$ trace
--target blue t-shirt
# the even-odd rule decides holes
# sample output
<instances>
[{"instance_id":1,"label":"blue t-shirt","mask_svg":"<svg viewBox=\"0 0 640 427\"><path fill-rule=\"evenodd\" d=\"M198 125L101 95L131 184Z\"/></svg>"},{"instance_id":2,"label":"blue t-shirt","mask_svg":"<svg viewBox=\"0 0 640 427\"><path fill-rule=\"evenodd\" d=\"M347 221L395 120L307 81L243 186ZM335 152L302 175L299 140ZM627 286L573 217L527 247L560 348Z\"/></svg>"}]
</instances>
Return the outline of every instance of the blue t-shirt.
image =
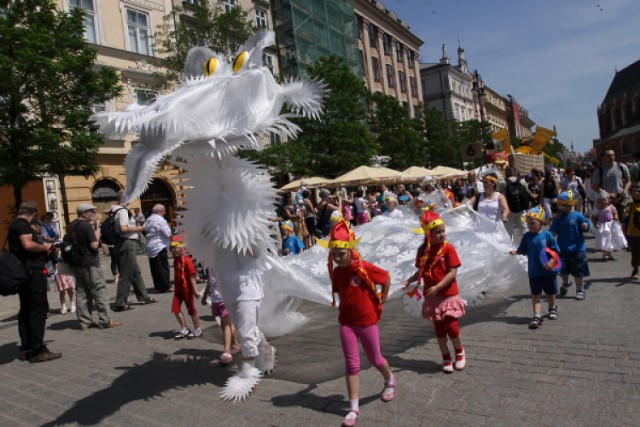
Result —
<instances>
[{"instance_id":1,"label":"blue t-shirt","mask_svg":"<svg viewBox=\"0 0 640 427\"><path fill-rule=\"evenodd\" d=\"M293 235L283 240L283 255L293 254L295 255L299 254L303 249L304 251L304 246L301 240L297 236ZM290 253L285 253L284 249L288 249Z\"/></svg>"},{"instance_id":2,"label":"blue t-shirt","mask_svg":"<svg viewBox=\"0 0 640 427\"><path fill-rule=\"evenodd\" d=\"M559 214L554 220L550 227L549 231L557 234L557 241L561 251L567 253L571 253L586 252L586 246L581 225L585 223L590 225L589 220L577 211L573 211L568 214Z\"/></svg>"},{"instance_id":3,"label":"blue t-shirt","mask_svg":"<svg viewBox=\"0 0 640 427\"><path fill-rule=\"evenodd\" d=\"M531 277L555 276L559 272L547 271L540 260L540 254L543 249L547 247L559 253L560 250L554 236L548 230L542 230L537 235L530 232L525 233L518 248L518 253L528 256L528 276Z\"/></svg>"}]
</instances>

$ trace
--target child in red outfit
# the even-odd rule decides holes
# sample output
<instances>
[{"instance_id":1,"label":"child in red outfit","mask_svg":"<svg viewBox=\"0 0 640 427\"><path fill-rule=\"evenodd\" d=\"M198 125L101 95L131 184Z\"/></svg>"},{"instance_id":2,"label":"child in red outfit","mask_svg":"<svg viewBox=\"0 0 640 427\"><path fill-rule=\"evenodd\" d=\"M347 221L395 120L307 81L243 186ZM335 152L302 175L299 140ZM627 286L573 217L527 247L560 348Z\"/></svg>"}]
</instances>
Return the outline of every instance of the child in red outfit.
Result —
<instances>
[{"instance_id":1,"label":"child in red outfit","mask_svg":"<svg viewBox=\"0 0 640 427\"><path fill-rule=\"evenodd\" d=\"M377 368L384 378L384 386L381 398L386 402L393 400L395 393L396 381L387 362L381 355L377 323L380 318L383 304L386 300L390 283L389 273L361 259L354 247L358 242L346 221L342 218L331 230L328 241L317 241L321 246L329 248L328 268L332 284L332 296L338 293L340 298L339 317L341 342L345 359L347 385L350 402L350 409L342 424L344 426L355 426L359 415L359 375L360 366L358 340L360 340L371 365ZM376 284L381 285L381 293L377 291Z\"/></svg>"},{"instance_id":2,"label":"child in red outfit","mask_svg":"<svg viewBox=\"0 0 640 427\"><path fill-rule=\"evenodd\" d=\"M456 279L457 269L461 264L456 251L446 240L444 223L437 213L430 211L425 211L420 220L425 237L425 241L418 249L415 265L419 270L402 284L406 287L411 283L417 281L419 286L422 280L424 284L424 300L422 312L423 318L433 321L435 332L443 358L443 371L450 374L454 369L461 370L466 366L466 359L464 349L461 342L458 319L464 315L464 304L458 296L458 289ZM456 358L454 366L449 350L447 335L451 340L454 347Z\"/></svg>"},{"instance_id":3,"label":"child in red outfit","mask_svg":"<svg viewBox=\"0 0 640 427\"><path fill-rule=\"evenodd\" d=\"M196 287L196 269L190 256L185 254L184 245L180 239L173 237L171 244L171 251L174 258L174 294L171 311L175 316L179 323L181 330L175 337L176 340L186 338L190 339L200 337L202 332L194 301L194 296L199 299L201 296ZM194 330L190 331L187 327L185 318L181 311L181 306L184 301L187 311L193 322Z\"/></svg>"}]
</instances>

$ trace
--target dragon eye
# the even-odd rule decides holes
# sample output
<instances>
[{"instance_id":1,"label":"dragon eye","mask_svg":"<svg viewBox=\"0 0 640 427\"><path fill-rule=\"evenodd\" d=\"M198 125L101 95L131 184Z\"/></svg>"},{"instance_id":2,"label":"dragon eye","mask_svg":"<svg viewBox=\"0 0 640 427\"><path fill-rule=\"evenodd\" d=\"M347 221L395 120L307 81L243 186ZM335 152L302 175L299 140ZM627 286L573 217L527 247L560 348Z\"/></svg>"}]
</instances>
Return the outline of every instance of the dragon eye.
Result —
<instances>
[{"instance_id":1,"label":"dragon eye","mask_svg":"<svg viewBox=\"0 0 640 427\"><path fill-rule=\"evenodd\" d=\"M204 67L204 76L209 77L214 74L215 71L217 66L217 59L215 58L210 58L205 62Z\"/></svg>"},{"instance_id":2,"label":"dragon eye","mask_svg":"<svg viewBox=\"0 0 640 427\"><path fill-rule=\"evenodd\" d=\"M241 70L245 63L249 55L250 54L246 51L242 51L234 60L233 65L233 69L234 73L238 73Z\"/></svg>"}]
</instances>

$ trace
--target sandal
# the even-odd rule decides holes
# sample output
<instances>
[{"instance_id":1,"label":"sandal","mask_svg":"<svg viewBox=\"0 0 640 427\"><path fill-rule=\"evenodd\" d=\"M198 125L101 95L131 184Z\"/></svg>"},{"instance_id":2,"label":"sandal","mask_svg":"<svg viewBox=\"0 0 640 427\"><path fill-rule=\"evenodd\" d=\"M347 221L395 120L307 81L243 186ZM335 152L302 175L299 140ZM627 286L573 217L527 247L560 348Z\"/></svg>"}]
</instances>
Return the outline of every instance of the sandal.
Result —
<instances>
[{"instance_id":1,"label":"sandal","mask_svg":"<svg viewBox=\"0 0 640 427\"><path fill-rule=\"evenodd\" d=\"M233 358L233 357L230 353L224 352L221 356L219 361L220 365L226 365L232 362Z\"/></svg>"},{"instance_id":2,"label":"sandal","mask_svg":"<svg viewBox=\"0 0 640 427\"><path fill-rule=\"evenodd\" d=\"M535 316L529 324L529 329L536 329L540 327L542 323L542 318L540 317Z\"/></svg>"},{"instance_id":3,"label":"sandal","mask_svg":"<svg viewBox=\"0 0 640 427\"><path fill-rule=\"evenodd\" d=\"M383 391L381 395L381 400L384 402L389 402L393 400L395 396L396 390L396 385L395 383L391 384L386 384L385 382ZM386 389L390 389L386 391L385 392Z\"/></svg>"},{"instance_id":4,"label":"sandal","mask_svg":"<svg viewBox=\"0 0 640 427\"><path fill-rule=\"evenodd\" d=\"M115 307L111 310L115 312L120 312L125 311L132 310L136 307L134 307L130 305L126 304L126 305L119 307Z\"/></svg>"},{"instance_id":5,"label":"sandal","mask_svg":"<svg viewBox=\"0 0 640 427\"><path fill-rule=\"evenodd\" d=\"M138 303L141 305L151 304L156 303L159 301L155 299L150 297L148 297L144 299L139 301Z\"/></svg>"},{"instance_id":6,"label":"sandal","mask_svg":"<svg viewBox=\"0 0 640 427\"><path fill-rule=\"evenodd\" d=\"M179 340L181 339L188 338L190 333L191 335L192 333L190 330L186 333L178 332L174 337L175 340Z\"/></svg>"},{"instance_id":7,"label":"sandal","mask_svg":"<svg viewBox=\"0 0 640 427\"><path fill-rule=\"evenodd\" d=\"M349 410L348 414L347 414L342 423L342 427L351 427L356 425L359 417L359 411L357 410Z\"/></svg>"}]
</instances>

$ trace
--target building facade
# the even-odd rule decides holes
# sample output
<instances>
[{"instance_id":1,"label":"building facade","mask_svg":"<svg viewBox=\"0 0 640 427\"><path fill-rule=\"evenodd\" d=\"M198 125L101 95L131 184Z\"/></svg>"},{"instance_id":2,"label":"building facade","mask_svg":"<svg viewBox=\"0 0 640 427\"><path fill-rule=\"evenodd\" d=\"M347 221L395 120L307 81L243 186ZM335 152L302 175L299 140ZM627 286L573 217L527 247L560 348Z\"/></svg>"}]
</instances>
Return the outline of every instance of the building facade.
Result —
<instances>
[{"instance_id":1,"label":"building facade","mask_svg":"<svg viewBox=\"0 0 640 427\"><path fill-rule=\"evenodd\" d=\"M458 48L458 66L452 65L446 51L446 47L443 43L441 57L439 63L426 63L420 64L420 77L422 84L424 103L426 107L431 107L443 113L446 122L456 121L461 122L481 119L481 105L477 100L477 96L474 90L474 77L469 71L463 48Z\"/></svg>"},{"instance_id":2,"label":"building facade","mask_svg":"<svg viewBox=\"0 0 640 427\"><path fill-rule=\"evenodd\" d=\"M620 161L632 161L635 153L640 152L640 59L634 63L621 70L617 71L600 106L597 111L599 130L599 139L593 141L598 158L605 150L612 149L616 152L616 159Z\"/></svg>"},{"instance_id":3,"label":"building facade","mask_svg":"<svg viewBox=\"0 0 640 427\"><path fill-rule=\"evenodd\" d=\"M423 101L419 59L419 49L423 42L411 32L407 22L398 18L394 12L387 9L381 1L373 0L354 0L353 5L355 13L358 38L357 42L363 78L367 87L371 93L379 93L394 97L409 113L409 117L415 117L418 113L418 107Z\"/></svg>"}]
</instances>

